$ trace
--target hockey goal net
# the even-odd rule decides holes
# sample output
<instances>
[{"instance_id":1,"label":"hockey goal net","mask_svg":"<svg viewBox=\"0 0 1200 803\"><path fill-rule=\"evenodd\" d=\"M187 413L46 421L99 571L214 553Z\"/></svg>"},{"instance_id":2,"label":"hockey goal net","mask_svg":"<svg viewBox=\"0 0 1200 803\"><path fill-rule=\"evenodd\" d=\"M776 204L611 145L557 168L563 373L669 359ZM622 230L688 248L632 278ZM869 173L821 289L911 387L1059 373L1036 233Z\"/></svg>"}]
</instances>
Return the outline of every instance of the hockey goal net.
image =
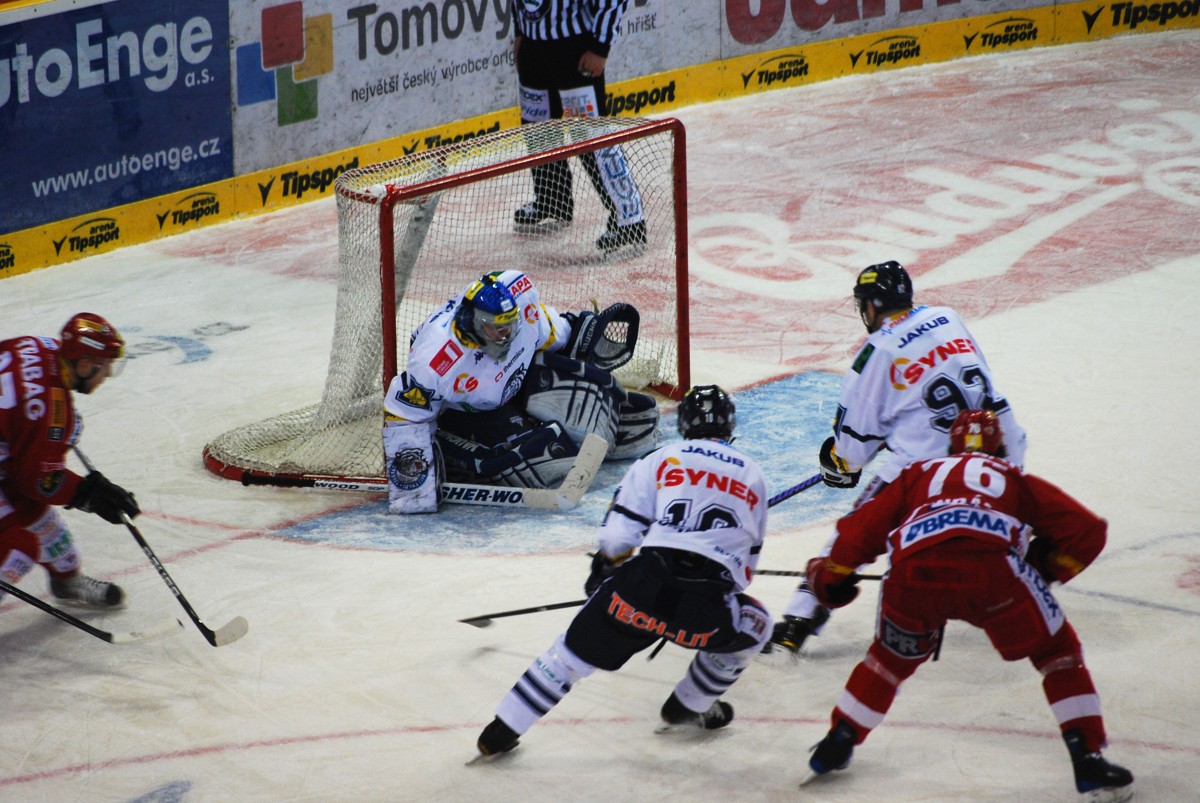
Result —
<instances>
[{"instance_id":1,"label":"hockey goal net","mask_svg":"<svg viewBox=\"0 0 1200 803\"><path fill-rule=\"evenodd\" d=\"M515 268L525 271L538 289L543 303L565 313L605 307L617 301L632 303L640 311L640 332L633 360L615 372L624 386L678 399L689 384L685 145L683 124L673 119L571 118L500 131L344 173L335 182L338 217L339 265L336 314L325 388L318 403L227 431L204 447L204 463L211 472L246 483L297 484L299 479L373 481L384 477L381 431L383 389L405 365L409 335L417 325L487 271ZM557 188L574 197L571 223L533 227L515 225L513 212L532 200L531 168L567 160L572 188ZM613 219L584 163L590 153L612 187L624 186L641 205L647 241L606 253L597 245Z\"/></svg>"}]
</instances>

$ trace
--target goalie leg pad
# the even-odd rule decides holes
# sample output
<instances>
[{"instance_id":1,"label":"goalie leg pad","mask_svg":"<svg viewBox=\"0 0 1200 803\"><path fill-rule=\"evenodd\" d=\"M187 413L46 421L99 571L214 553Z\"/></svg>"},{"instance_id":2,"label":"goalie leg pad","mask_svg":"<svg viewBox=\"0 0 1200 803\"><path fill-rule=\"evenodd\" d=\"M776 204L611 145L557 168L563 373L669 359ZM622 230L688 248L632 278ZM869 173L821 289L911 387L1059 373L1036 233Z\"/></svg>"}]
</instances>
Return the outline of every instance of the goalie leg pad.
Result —
<instances>
[{"instance_id":1,"label":"goalie leg pad","mask_svg":"<svg viewBox=\"0 0 1200 803\"><path fill-rule=\"evenodd\" d=\"M651 396L635 392L628 392L626 401L617 408L619 417L615 443L609 453L611 459L624 459L639 458L659 447L661 440L661 433L658 426L660 416L657 404Z\"/></svg>"},{"instance_id":2,"label":"goalie leg pad","mask_svg":"<svg viewBox=\"0 0 1200 803\"><path fill-rule=\"evenodd\" d=\"M383 439L388 479L389 509L391 513L429 513L437 511L439 502L438 460L434 449L429 425L386 425L383 430Z\"/></svg>"},{"instance_id":3,"label":"goalie leg pad","mask_svg":"<svg viewBox=\"0 0 1200 803\"><path fill-rule=\"evenodd\" d=\"M627 394L609 373L593 365L555 353L539 352L531 365L522 392L524 409L527 414L541 421L557 421L576 444L581 444L587 434L594 433L610 444L609 457L617 438L620 405L627 399Z\"/></svg>"},{"instance_id":4,"label":"goalie leg pad","mask_svg":"<svg viewBox=\"0 0 1200 803\"><path fill-rule=\"evenodd\" d=\"M539 425L496 446L486 446L450 432L439 429L438 435L449 478L456 481L479 482L529 488L547 488L557 486L570 469L580 449L555 421Z\"/></svg>"}]
</instances>

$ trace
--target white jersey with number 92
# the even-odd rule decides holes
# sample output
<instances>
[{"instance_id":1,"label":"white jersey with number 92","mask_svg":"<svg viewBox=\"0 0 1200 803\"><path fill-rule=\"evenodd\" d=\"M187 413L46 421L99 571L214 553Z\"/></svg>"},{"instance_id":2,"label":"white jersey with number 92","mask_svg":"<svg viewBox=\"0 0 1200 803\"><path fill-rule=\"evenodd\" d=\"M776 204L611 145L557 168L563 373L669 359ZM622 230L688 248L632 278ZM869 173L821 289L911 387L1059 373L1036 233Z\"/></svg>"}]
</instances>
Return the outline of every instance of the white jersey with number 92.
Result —
<instances>
[{"instance_id":1,"label":"white jersey with number 92","mask_svg":"<svg viewBox=\"0 0 1200 803\"><path fill-rule=\"evenodd\" d=\"M945 456L949 447L949 431L958 413L965 409L990 409L999 416L1010 463L1023 466L1026 437L1006 399L999 393L981 349L958 315L951 308L918 306L908 312L888 318L881 328L870 335L844 378L834 427L836 453L853 469L864 467L884 445L893 454L877 471L878 478L890 482L911 462Z\"/></svg>"}]
</instances>

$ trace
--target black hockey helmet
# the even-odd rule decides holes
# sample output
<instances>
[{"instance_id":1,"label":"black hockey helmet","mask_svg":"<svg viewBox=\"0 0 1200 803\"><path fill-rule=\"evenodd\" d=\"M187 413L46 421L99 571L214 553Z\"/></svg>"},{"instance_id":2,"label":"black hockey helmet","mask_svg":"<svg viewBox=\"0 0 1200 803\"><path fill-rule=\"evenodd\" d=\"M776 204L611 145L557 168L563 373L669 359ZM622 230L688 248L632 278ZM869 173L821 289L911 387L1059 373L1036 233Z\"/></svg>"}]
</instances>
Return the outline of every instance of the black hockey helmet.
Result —
<instances>
[{"instance_id":1,"label":"black hockey helmet","mask_svg":"<svg viewBox=\"0 0 1200 803\"><path fill-rule=\"evenodd\" d=\"M865 313L868 305L877 313L910 308L913 304L913 292L911 280L906 270L899 262L893 260L869 266L861 271L857 278L853 293L857 303L859 312L866 326Z\"/></svg>"},{"instance_id":2,"label":"black hockey helmet","mask_svg":"<svg viewBox=\"0 0 1200 803\"><path fill-rule=\"evenodd\" d=\"M730 442L736 425L735 406L730 396L722 389L715 385L703 385L690 388L678 406L678 430L683 439L715 438Z\"/></svg>"}]
</instances>

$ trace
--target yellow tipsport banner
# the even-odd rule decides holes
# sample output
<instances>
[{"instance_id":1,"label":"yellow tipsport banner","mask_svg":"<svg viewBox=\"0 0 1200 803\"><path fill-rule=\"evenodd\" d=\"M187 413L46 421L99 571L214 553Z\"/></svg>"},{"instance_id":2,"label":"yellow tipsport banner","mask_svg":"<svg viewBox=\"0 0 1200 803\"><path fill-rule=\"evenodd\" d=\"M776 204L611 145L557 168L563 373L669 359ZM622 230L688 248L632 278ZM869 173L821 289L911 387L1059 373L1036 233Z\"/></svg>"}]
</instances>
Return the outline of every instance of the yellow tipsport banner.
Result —
<instances>
[{"instance_id":1,"label":"yellow tipsport banner","mask_svg":"<svg viewBox=\"0 0 1200 803\"><path fill-rule=\"evenodd\" d=\"M820 42L678 69L610 85L612 113L629 116L649 116L690 105L861 74L1041 46L1075 43L1118 35L1200 27L1200 0L1171 0L1160 2L1073 3L967 18ZM289 207L331 195L335 178L344 171L461 141L520 124L516 108L497 112L200 187L0 236L0 278L239 218Z\"/></svg>"}]
</instances>

